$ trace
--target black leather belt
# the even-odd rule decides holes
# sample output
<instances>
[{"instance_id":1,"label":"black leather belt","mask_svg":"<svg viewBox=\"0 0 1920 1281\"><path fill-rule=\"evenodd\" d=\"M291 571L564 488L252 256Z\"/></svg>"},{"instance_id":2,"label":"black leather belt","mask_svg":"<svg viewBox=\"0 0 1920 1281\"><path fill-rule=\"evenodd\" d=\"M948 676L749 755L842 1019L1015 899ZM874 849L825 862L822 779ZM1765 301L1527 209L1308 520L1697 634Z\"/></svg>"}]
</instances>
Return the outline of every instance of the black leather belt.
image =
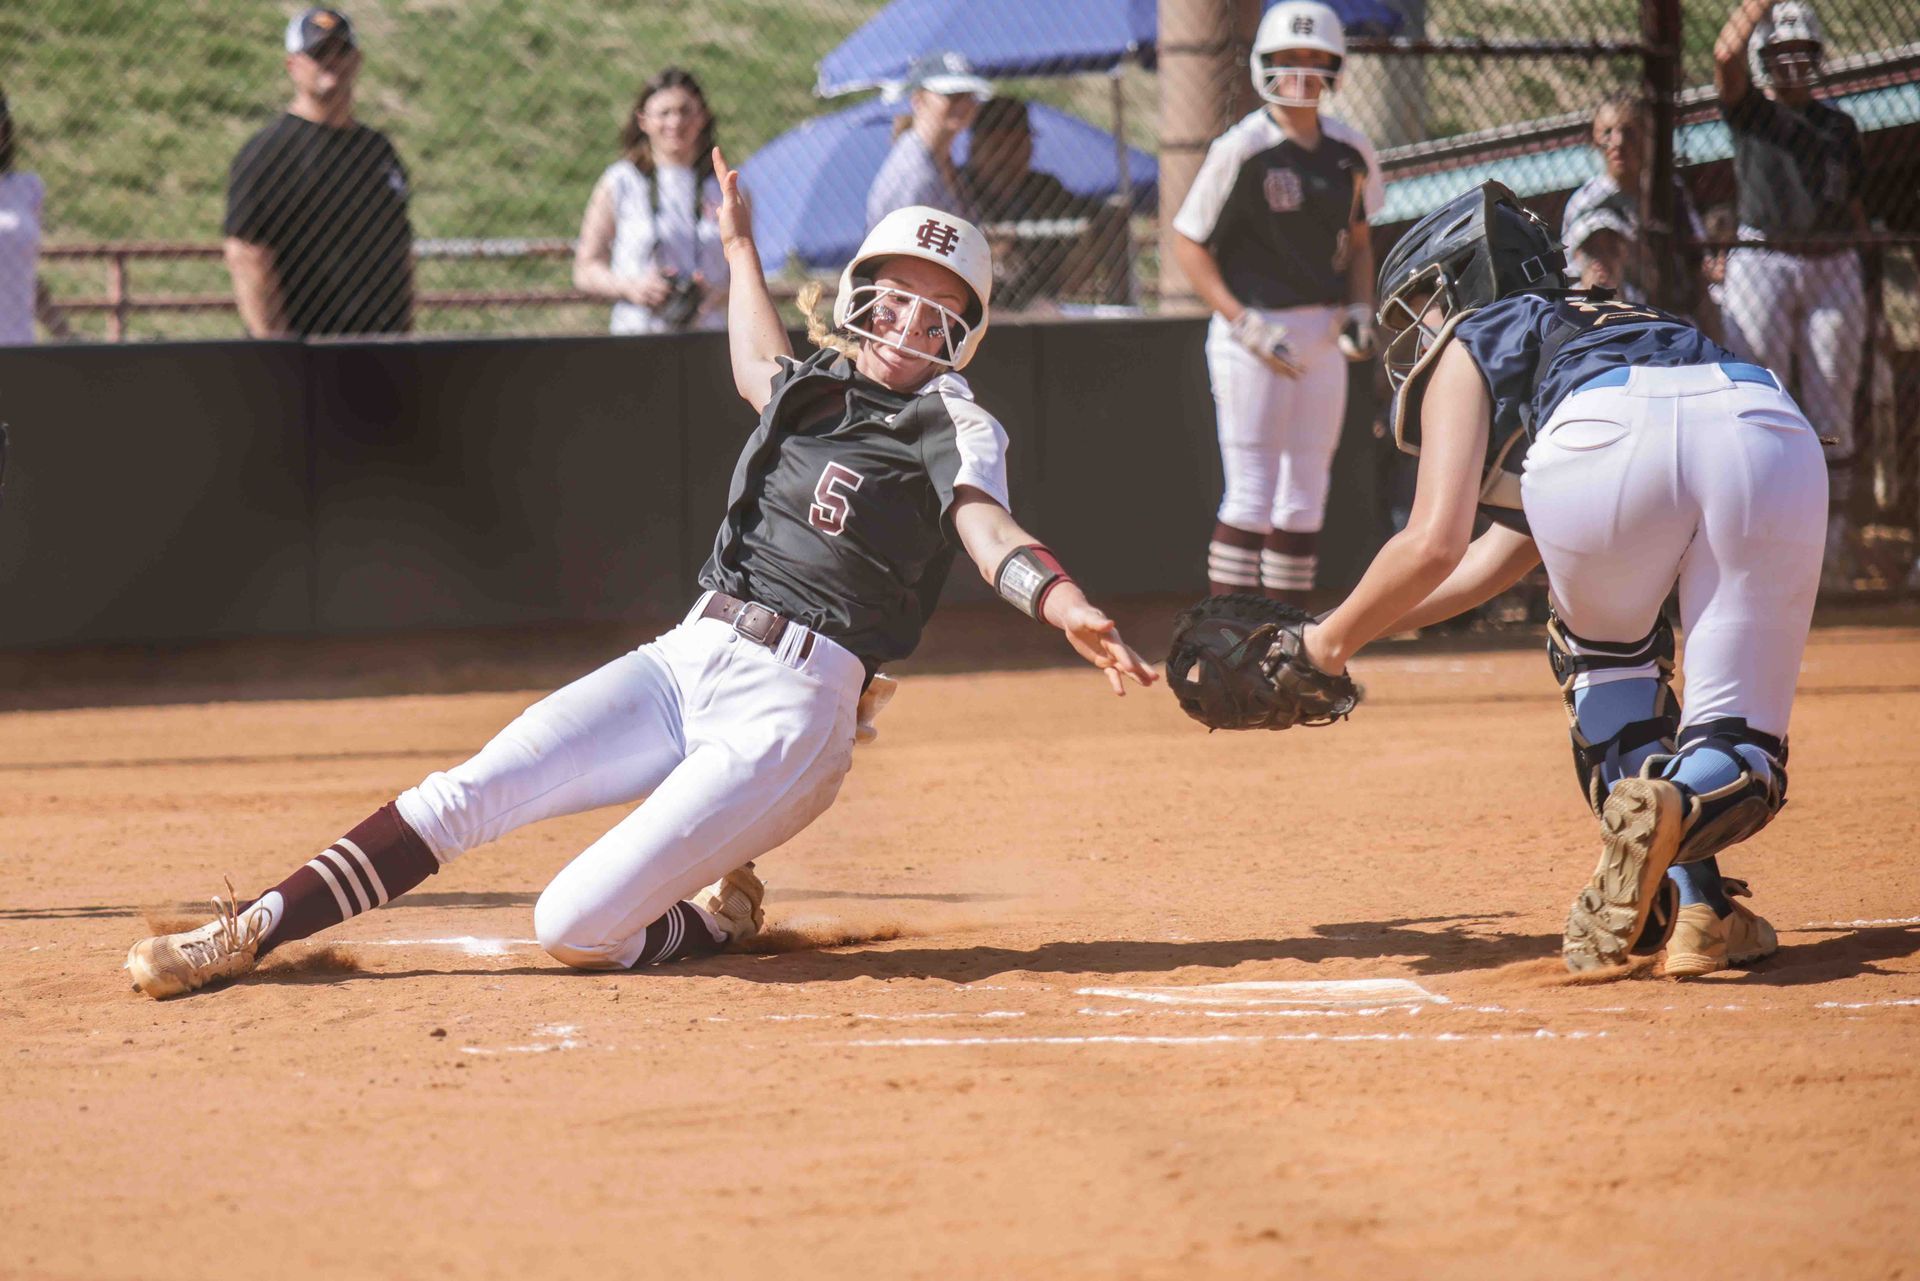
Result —
<instances>
[{"instance_id":1,"label":"black leather belt","mask_svg":"<svg viewBox=\"0 0 1920 1281\"><path fill-rule=\"evenodd\" d=\"M804 627L763 606L738 599L724 593L713 592L701 613L702 619L714 619L729 624L739 636L771 650L777 648L789 626ZM814 647L815 634L808 629L796 657L802 662L809 657Z\"/></svg>"}]
</instances>

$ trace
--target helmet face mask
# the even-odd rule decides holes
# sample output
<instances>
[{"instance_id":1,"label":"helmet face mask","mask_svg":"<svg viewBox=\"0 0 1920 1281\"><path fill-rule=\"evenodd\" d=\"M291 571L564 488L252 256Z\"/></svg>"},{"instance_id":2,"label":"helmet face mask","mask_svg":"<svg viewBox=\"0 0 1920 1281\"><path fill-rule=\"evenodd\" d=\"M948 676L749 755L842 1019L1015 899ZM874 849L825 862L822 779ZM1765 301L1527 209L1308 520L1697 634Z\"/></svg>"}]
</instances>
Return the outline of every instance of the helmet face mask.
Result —
<instances>
[{"instance_id":1,"label":"helmet face mask","mask_svg":"<svg viewBox=\"0 0 1920 1281\"><path fill-rule=\"evenodd\" d=\"M1461 310L1458 293L1442 265L1434 264L1410 277L1381 303L1376 319L1386 343L1381 354L1391 390L1397 393L1430 351L1439 345L1453 315Z\"/></svg>"},{"instance_id":2,"label":"helmet face mask","mask_svg":"<svg viewBox=\"0 0 1920 1281\"><path fill-rule=\"evenodd\" d=\"M971 222L929 207L911 206L890 212L875 225L841 275L833 312L834 327L958 371L970 361L989 326L992 279L991 251L983 234ZM882 289L877 280L882 259L911 259L931 263L954 275L970 297L959 314L933 299L894 284ZM932 336L939 329L937 350L931 354L908 345L906 339L916 333Z\"/></svg>"},{"instance_id":3,"label":"helmet face mask","mask_svg":"<svg viewBox=\"0 0 1920 1281\"><path fill-rule=\"evenodd\" d=\"M972 328L962 316L936 301L898 287L877 284L856 284L850 292L848 313L838 327L865 340L886 345L915 358L927 360L948 368L957 368L960 351L968 347ZM936 344L932 352L910 344L916 335L934 339Z\"/></svg>"},{"instance_id":4,"label":"helmet face mask","mask_svg":"<svg viewBox=\"0 0 1920 1281\"><path fill-rule=\"evenodd\" d=\"M1811 5L1802 0L1780 0L1755 27L1748 41L1748 61L1750 80L1762 88L1806 90L1818 82L1822 72L1821 61L1824 44L1819 19Z\"/></svg>"},{"instance_id":5,"label":"helmet face mask","mask_svg":"<svg viewBox=\"0 0 1920 1281\"><path fill-rule=\"evenodd\" d=\"M1334 90L1345 55L1344 30L1336 12L1318 0L1285 0L1267 11L1259 26L1249 58L1253 87L1263 101L1279 106L1312 107ZM1324 54L1329 65L1307 65L1299 54L1310 51ZM1314 80L1321 82L1318 91L1310 87Z\"/></svg>"}]
</instances>

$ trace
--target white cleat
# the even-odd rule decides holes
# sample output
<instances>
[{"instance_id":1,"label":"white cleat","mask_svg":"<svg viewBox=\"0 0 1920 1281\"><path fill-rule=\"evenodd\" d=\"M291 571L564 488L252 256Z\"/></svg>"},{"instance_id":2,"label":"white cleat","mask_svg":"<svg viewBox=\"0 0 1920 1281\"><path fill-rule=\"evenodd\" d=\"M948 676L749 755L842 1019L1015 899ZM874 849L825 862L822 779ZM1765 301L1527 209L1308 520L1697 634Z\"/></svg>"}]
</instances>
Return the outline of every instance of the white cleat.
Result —
<instances>
[{"instance_id":1,"label":"white cleat","mask_svg":"<svg viewBox=\"0 0 1920 1281\"><path fill-rule=\"evenodd\" d=\"M736 944L751 938L759 932L765 922L762 906L765 889L751 861L691 896L690 901L717 921L726 932L728 944Z\"/></svg>"},{"instance_id":2,"label":"white cleat","mask_svg":"<svg viewBox=\"0 0 1920 1281\"><path fill-rule=\"evenodd\" d=\"M229 880L227 899L213 898L219 913L216 919L194 930L142 939L131 947L123 967L130 972L134 989L158 1000L194 991L210 983L243 975L255 968L257 949L270 918L264 908L253 908L241 914Z\"/></svg>"}]
</instances>

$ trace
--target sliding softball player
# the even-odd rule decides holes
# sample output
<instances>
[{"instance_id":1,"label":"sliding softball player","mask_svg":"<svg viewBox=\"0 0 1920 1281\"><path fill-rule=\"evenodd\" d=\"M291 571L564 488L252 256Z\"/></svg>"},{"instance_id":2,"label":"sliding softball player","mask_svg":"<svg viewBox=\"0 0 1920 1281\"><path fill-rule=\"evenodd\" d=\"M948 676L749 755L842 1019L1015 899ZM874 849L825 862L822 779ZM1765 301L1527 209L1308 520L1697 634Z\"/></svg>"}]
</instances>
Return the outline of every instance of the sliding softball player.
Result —
<instances>
[{"instance_id":1,"label":"sliding softball player","mask_svg":"<svg viewBox=\"0 0 1920 1281\"><path fill-rule=\"evenodd\" d=\"M545 951L568 966L609 970L711 953L760 929L763 888L752 861L798 834L835 800L863 720L863 695L880 664L914 650L955 554L963 551L1009 602L1052 625L1123 694L1123 677L1149 685L1156 677L1060 566L1008 513L1004 431L960 376L988 330L991 272L989 247L974 225L928 207L900 209L878 223L841 277L826 346L796 361L764 279L735 174L716 151L721 233L731 270L729 328L735 386L761 418L737 461L726 511L699 582L705 588L679 626L532 706L466 763L426 777L249 904L218 900L220 915L201 929L137 942L126 961L137 990L163 998L249 972L264 953L395 899L462 854L539 819L643 801L562 870L535 904L534 930Z\"/></svg>"},{"instance_id":2,"label":"sliding softball player","mask_svg":"<svg viewBox=\"0 0 1920 1281\"><path fill-rule=\"evenodd\" d=\"M1677 316L1565 288L1562 254L1546 226L1498 183L1488 183L1422 219L1391 250L1380 272L1381 322L1397 443L1420 458L1411 522L1385 545L1348 599L1302 636L1307 658L1333 674L1373 638L1447 618L1492 597L1544 560L1552 594L1549 653L1569 716L1578 784L1602 822L1603 855L1569 913L1562 954L1573 971L1617 965L1666 941L1666 973L1692 976L1761 958L1777 948L1773 927L1738 902L1746 884L1722 878L1715 856L1764 829L1785 802L1788 722L1819 576L1827 500L1819 437L1771 371L1741 362ZM1661 605L1676 586L1686 644L1686 706L1670 684L1676 645ZM1494 523L1469 543L1477 508Z\"/></svg>"},{"instance_id":3,"label":"sliding softball player","mask_svg":"<svg viewBox=\"0 0 1920 1281\"><path fill-rule=\"evenodd\" d=\"M1268 11L1259 26L1250 60L1254 86L1265 104L1215 140L1173 224L1175 261L1213 313L1206 343L1225 487L1208 553L1208 578L1213 592L1259 591L1300 604L1314 584L1331 467L1345 412L1349 361L1371 358L1373 261L1368 219L1384 202L1384 189L1372 146L1358 130L1319 111L1324 98L1333 92L1345 54L1344 31L1332 8L1312 0L1287 0Z\"/></svg>"}]
</instances>

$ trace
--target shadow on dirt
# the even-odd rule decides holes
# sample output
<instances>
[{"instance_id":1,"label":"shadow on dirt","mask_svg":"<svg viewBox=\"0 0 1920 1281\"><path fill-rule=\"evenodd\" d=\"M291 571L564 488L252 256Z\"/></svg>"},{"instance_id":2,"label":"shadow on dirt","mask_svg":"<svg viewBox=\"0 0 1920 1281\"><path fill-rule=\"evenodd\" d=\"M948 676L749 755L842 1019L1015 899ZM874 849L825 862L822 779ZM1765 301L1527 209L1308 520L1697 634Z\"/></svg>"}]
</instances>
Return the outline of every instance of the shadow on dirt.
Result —
<instances>
[{"instance_id":1,"label":"shadow on dirt","mask_svg":"<svg viewBox=\"0 0 1920 1281\"><path fill-rule=\"evenodd\" d=\"M1787 987L1831 982L1860 975L1892 973L1880 968L1878 963L1903 959L1920 952L1920 926L1901 925L1839 930L1830 929L1798 932L1827 935L1814 943L1785 942L1777 953L1732 982L1744 985Z\"/></svg>"}]
</instances>

